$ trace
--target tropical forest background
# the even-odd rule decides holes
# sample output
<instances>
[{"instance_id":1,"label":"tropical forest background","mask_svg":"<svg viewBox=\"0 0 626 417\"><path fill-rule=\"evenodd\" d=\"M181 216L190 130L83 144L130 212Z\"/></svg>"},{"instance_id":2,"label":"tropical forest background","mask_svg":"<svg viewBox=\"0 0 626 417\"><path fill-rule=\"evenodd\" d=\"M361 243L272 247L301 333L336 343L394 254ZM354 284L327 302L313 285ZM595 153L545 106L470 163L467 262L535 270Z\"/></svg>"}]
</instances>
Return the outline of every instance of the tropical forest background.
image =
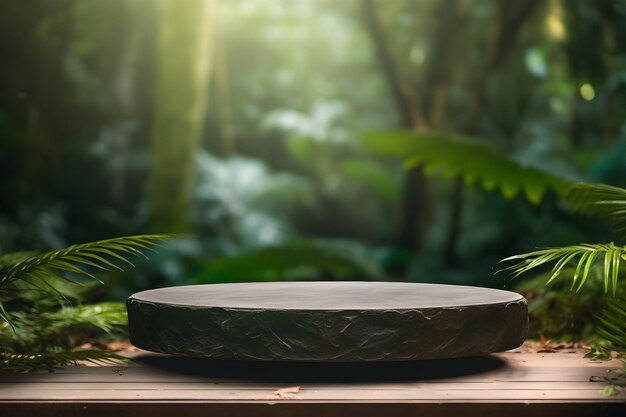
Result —
<instances>
[{"instance_id":1,"label":"tropical forest background","mask_svg":"<svg viewBox=\"0 0 626 417\"><path fill-rule=\"evenodd\" d=\"M104 285L90 287L86 301L121 301L134 292L155 287L204 283L287 280L386 280L486 286L519 290L531 300L532 335L581 340L592 336L596 316L606 303L601 276L590 269L589 289L577 294L566 279L545 286L546 276L529 275L513 280L505 273L497 274L500 259L537 249L588 242L624 242L607 221L570 210L566 198L569 185L584 181L626 187L626 2L619 0L386 0L327 1L215 0L2 0L0 10L0 253L45 252L75 244L128 235L177 233L184 237L167 241L146 259L132 258L135 268L98 273Z\"/></svg>"}]
</instances>

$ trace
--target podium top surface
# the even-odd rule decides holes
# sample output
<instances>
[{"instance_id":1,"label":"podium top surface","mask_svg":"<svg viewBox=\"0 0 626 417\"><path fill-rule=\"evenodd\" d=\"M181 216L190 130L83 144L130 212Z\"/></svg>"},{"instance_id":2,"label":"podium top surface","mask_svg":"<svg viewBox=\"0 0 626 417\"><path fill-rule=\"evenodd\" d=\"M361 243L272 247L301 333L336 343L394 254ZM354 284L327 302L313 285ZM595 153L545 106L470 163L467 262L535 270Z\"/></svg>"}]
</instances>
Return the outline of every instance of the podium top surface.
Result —
<instances>
[{"instance_id":1,"label":"podium top surface","mask_svg":"<svg viewBox=\"0 0 626 417\"><path fill-rule=\"evenodd\" d=\"M205 308L257 309L272 310L417 310L433 308L448 308L503 304L520 301L523 297L516 293L502 290L467 286L432 284L388 282L349 281L351 282L267 282L195 285L148 290L134 294L131 298L143 302Z\"/></svg>"}]
</instances>

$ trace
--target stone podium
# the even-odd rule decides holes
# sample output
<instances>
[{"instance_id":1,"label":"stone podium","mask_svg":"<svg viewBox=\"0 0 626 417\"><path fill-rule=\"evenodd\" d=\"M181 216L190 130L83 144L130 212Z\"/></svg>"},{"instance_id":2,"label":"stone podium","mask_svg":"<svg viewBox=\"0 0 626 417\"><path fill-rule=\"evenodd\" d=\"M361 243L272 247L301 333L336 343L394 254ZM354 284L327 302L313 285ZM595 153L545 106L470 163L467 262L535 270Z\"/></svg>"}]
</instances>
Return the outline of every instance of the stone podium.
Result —
<instances>
[{"instance_id":1,"label":"stone podium","mask_svg":"<svg viewBox=\"0 0 626 417\"><path fill-rule=\"evenodd\" d=\"M396 361L474 356L503 351L520 346L526 338L528 323L527 302L521 295L503 290L450 285L387 282L284 282L195 285L148 290L134 294L127 300L130 340L137 347L155 352L233 360L350 362L359 361Z\"/></svg>"}]
</instances>

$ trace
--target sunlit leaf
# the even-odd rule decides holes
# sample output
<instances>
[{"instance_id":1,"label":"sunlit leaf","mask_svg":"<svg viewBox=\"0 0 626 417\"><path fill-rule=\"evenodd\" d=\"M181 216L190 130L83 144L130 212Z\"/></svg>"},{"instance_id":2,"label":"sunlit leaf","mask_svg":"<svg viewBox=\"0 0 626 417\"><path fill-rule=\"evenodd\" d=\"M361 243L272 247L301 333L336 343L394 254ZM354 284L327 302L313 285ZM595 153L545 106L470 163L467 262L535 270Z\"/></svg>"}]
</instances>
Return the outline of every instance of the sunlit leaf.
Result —
<instances>
[{"instance_id":1,"label":"sunlit leaf","mask_svg":"<svg viewBox=\"0 0 626 417\"><path fill-rule=\"evenodd\" d=\"M618 286L619 270L622 258L626 252L626 247L617 246L612 242L608 244L585 244L556 248L550 248L513 256L502 260L501 262L519 261L513 265L501 270L509 272L514 279L536 268L555 262L552 272L546 283L550 283L559 277L563 269L572 263L576 265L575 273L570 278L572 282L572 287L579 291L584 285L597 258L603 256L604 260L603 276L605 291L615 294Z\"/></svg>"},{"instance_id":2,"label":"sunlit leaf","mask_svg":"<svg viewBox=\"0 0 626 417\"><path fill-rule=\"evenodd\" d=\"M525 197L533 204L538 204L549 189L563 195L570 181L538 168L526 165L506 156L487 145L470 138L448 134L432 133L419 133L408 131L396 131L365 135L364 142L366 147L370 152L403 158L407 168L422 165L426 167L426 173L432 173L436 167L445 171L447 175L457 175L462 177L466 183L473 183L477 181L487 190L499 189L506 198L513 198L522 191Z\"/></svg>"}]
</instances>

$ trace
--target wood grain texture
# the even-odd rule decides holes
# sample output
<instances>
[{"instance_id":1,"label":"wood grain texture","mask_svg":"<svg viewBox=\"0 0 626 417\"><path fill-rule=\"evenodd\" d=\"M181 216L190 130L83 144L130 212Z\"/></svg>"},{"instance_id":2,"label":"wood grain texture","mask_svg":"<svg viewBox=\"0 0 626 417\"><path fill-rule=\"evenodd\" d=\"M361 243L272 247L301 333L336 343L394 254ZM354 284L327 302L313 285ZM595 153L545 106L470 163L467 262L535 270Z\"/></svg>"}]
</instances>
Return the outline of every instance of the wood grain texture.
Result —
<instances>
[{"instance_id":1,"label":"wood grain texture","mask_svg":"<svg viewBox=\"0 0 626 417\"><path fill-rule=\"evenodd\" d=\"M0 416L39 416L48 415L97 417L117 413L158 417L176 414L188 416L212 415L239 416L332 416L417 415L442 416L456 415L471 416L556 416L566 414L570 416L623 416L626 412L626 393L611 397L603 397L599 391L606 386L603 378L619 376L620 362L594 362L584 359L580 350L569 353L549 353L545 354L508 352L481 358L364 364L279 364L247 362L235 362L184 358L141 352L135 353L136 363L128 366L110 367L76 366L50 373L0 375ZM276 393L278 389L299 386L298 392L285 396Z\"/></svg>"}]
</instances>

